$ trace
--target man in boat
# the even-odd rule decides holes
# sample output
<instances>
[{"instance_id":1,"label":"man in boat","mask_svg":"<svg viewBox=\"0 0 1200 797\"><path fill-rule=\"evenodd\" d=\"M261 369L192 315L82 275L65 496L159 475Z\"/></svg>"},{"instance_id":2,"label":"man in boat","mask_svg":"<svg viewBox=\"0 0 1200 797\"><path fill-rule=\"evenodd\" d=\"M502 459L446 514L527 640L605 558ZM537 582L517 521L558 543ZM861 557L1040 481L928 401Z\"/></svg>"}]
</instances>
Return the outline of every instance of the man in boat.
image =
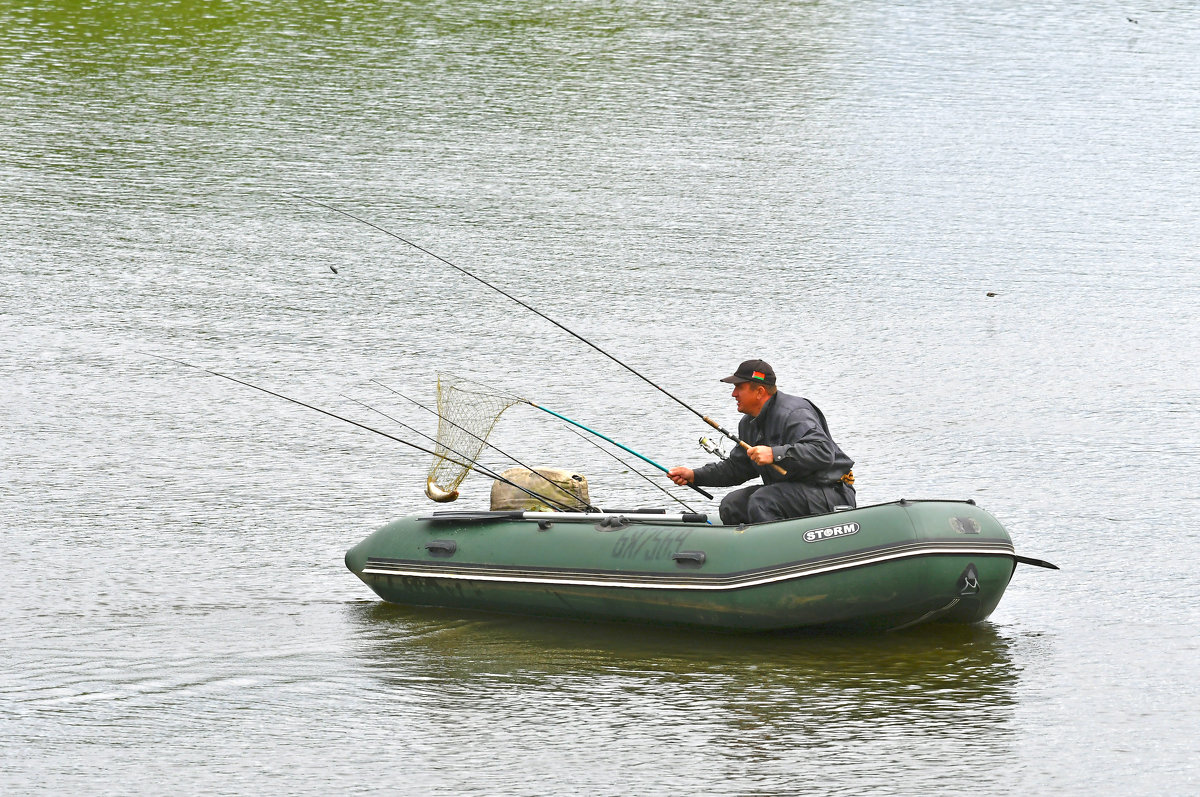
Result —
<instances>
[{"instance_id":1,"label":"man in boat","mask_svg":"<svg viewBox=\"0 0 1200 797\"><path fill-rule=\"evenodd\" d=\"M856 506L851 460L833 441L824 415L810 400L777 391L774 369L761 359L743 361L732 375L720 381L734 384L732 395L744 416L739 423L738 435L750 448L736 447L724 461L711 463L694 470L683 466L671 468L667 474L676 484L721 487L741 484L757 476L764 482L729 493L720 503L720 517L724 524L758 523L833 512L836 506ZM781 474L775 466L785 469Z\"/></svg>"}]
</instances>

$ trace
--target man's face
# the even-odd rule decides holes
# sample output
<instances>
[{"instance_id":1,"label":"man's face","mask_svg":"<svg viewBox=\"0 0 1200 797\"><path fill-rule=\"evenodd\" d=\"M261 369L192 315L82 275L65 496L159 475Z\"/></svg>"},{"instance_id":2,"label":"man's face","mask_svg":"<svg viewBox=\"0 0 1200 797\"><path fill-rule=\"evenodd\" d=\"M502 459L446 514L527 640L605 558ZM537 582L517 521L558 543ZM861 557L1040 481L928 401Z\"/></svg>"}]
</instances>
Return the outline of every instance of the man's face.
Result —
<instances>
[{"instance_id":1,"label":"man's face","mask_svg":"<svg viewBox=\"0 0 1200 797\"><path fill-rule=\"evenodd\" d=\"M755 417L758 415L769 396L766 391L761 385L750 382L743 382L735 385L731 394L737 403L737 408L739 412Z\"/></svg>"}]
</instances>

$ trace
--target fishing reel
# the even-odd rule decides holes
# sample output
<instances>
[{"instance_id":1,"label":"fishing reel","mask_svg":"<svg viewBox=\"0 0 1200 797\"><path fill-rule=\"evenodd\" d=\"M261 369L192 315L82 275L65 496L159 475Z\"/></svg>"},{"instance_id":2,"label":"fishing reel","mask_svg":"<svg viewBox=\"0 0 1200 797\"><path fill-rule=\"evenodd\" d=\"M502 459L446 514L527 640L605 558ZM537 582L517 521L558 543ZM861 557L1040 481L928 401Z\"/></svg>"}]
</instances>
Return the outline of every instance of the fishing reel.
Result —
<instances>
[{"instance_id":1,"label":"fishing reel","mask_svg":"<svg viewBox=\"0 0 1200 797\"><path fill-rule=\"evenodd\" d=\"M704 436L699 438L699 445L706 451L721 460L725 460L728 456L727 452L723 451L718 444L714 442L707 437Z\"/></svg>"}]
</instances>

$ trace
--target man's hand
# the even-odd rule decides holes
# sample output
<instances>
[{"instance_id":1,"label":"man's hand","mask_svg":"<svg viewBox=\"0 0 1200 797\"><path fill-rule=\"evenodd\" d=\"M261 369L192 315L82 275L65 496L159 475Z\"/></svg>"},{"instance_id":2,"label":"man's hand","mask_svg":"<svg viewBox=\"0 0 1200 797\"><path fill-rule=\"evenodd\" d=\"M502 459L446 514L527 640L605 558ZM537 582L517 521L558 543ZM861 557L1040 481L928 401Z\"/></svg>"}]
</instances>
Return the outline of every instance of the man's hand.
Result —
<instances>
[{"instance_id":1,"label":"man's hand","mask_svg":"<svg viewBox=\"0 0 1200 797\"><path fill-rule=\"evenodd\" d=\"M771 465L774 461L773 449L769 446L760 445L749 448L746 453L749 459L757 465Z\"/></svg>"},{"instance_id":2,"label":"man's hand","mask_svg":"<svg viewBox=\"0 0 1200 797\"><path fill-rule=\"evenodd\" d=\"M694 481L694 471L686 467L678 466L670 469L667 473L668 477L675 483L679 485L688 485Z\"/></svg>"}]
</instances>

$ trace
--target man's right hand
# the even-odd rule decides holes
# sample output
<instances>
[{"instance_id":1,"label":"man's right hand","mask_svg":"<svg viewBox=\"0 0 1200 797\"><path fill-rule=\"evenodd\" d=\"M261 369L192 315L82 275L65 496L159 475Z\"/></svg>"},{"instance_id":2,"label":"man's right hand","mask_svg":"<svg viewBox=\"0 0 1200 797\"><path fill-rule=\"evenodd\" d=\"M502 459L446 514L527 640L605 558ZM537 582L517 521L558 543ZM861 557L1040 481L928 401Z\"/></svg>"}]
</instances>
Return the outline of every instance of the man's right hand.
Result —
<instances>
[{"instance_id":1,"label":"man's right hand","mask_svg":"<svg viewBox=\"0 0 1200 797\"><path fill-rule=\"evenodd\" d=\"M693 470L689 468L681 466L677 466L670 469L667 473L668 477L675 483L679 485L687 485L693 482L695 474Z\"/></svg>"}]
</instances>

